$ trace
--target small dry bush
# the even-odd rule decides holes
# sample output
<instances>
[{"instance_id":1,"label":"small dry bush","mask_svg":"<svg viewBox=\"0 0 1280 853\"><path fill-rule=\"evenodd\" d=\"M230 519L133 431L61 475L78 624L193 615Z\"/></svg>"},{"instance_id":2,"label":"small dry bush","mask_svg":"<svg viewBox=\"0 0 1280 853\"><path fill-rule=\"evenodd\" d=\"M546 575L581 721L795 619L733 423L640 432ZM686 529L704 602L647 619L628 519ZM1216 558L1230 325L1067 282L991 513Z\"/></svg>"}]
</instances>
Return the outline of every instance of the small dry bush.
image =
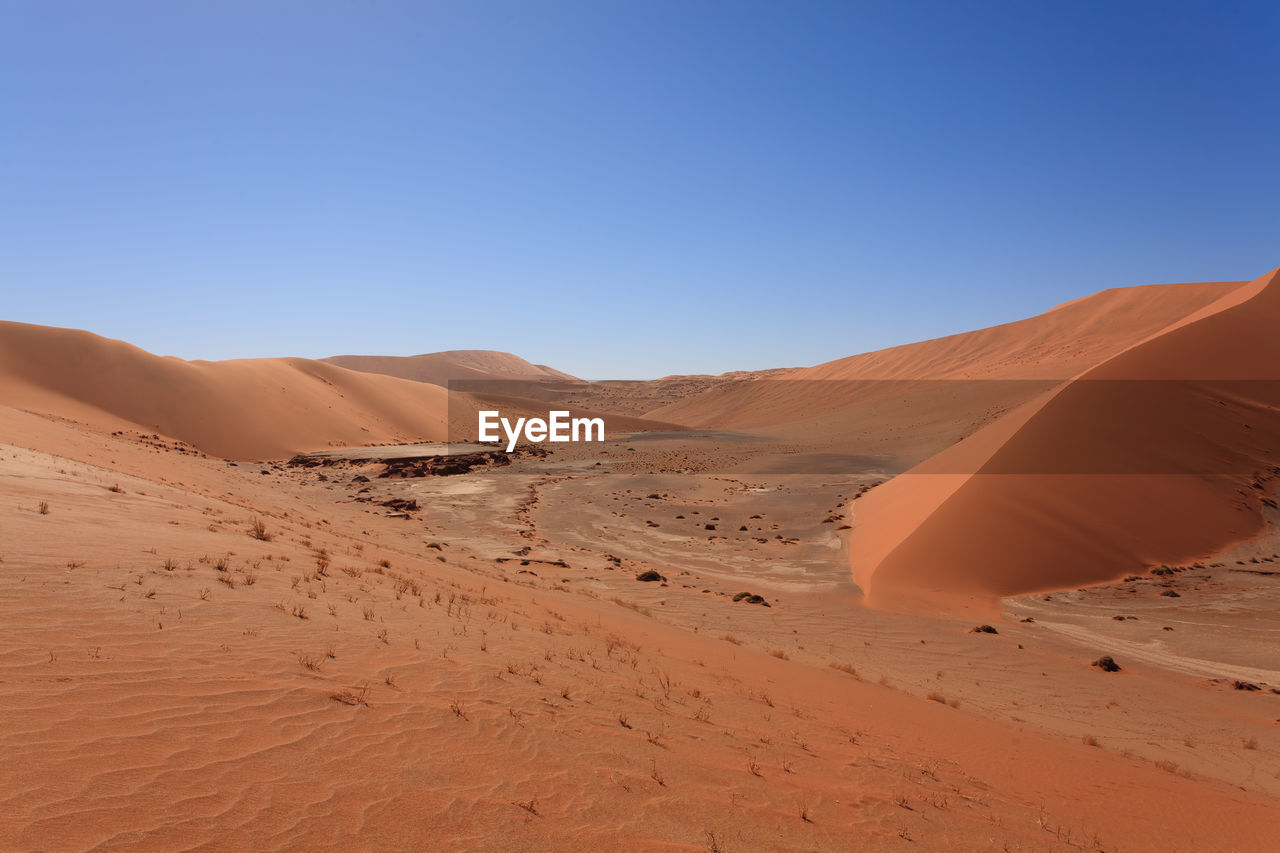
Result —
<instances>
[{"instance_id":1,"label":"small dry bush","mask_svg":"<svg viewBox=\"0 0 1280 853\"><path fill-rule=\"evenodd\" d=\"M256 540L267 542L271 541L274 537L267 529L261 518L255 516L250 523L249 531L249 535Z\"/></svg>"}]
</instances>

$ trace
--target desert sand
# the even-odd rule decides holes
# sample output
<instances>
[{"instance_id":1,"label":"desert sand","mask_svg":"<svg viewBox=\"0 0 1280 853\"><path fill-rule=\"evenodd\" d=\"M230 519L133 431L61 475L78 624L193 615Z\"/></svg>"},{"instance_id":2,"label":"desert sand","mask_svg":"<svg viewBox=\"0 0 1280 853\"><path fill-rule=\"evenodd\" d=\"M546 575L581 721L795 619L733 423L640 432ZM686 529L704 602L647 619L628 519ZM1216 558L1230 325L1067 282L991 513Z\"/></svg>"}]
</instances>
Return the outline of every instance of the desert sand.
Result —
<instances>
[{"instance_id":1,"label":"desert sand","mask_svg":"<svg viewBox=\"0 0 1280 853\"><path fill-rule=\"evenodd\" d=\"M19 850L287 849L1046 850L1268 850L1280 832L1280 512L1275 508L1276 376L1280 288L1276 271L1254 280L1105 290L1016 323L798 369L593 383L501 353L186 363L78 331L0 323L0 848ZM609 418L607 443L499 451L462 445L477 408L495 401L524 412L555 404ZM446 390L453 380L494 382L492 394ZM1120 671L1090 665L1109 655Z\"/></svg>"}]
</instances>

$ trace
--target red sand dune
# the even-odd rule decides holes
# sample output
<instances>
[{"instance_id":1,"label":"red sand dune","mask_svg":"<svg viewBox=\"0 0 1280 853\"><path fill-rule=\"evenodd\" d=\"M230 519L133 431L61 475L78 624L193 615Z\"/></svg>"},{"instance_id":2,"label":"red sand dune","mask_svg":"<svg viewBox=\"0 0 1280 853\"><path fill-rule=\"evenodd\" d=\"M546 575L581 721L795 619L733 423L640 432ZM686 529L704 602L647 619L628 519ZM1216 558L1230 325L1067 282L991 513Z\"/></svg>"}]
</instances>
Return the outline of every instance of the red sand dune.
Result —
<instances>
[{"instance_id":1,"label":"red sand dune","mask_svg":"<svg viewBox=\"0 0 1280 853\"><path fill-rule=\"evenodd\" d=\"M1245 281L1151 285L1109 289L1059 305L1032 318L978 330L840 359L797 372L788 379L893 379L918 380L969 379L1066 379L1211 304L1244 285Z\"/></svg>"},{"instance_id":2,"label":"red sand dune","mask_svg":"<svg viewBox=\"0 0 1280 853\"><path fill-rule=\"evenodd\" d=\"M955 380L1065 380L1201 309L1244 285L1243 281L1142 286L1107 290L1064 304L1032 318L979 330L857 355L754 382L725 387L648 412L648 416L705 428L756 428L807 421L858 404L903 394L903 385L873 385L888 380L899 382L949 382ZM941 420L957 419L946 411L938 413Z\"/></svg>"},{"instance_id":3,"label":"red sand dune","mask_svg":"<svg viewBox=\"0 0 1280 853\"><path fill-rule=\"evenodd\" d=\"M576 377L543 365L536 365L510 353L485 350L455 350L405 357L383 356L344 355L325 358L325 362L352 370L389 376L441 386L453 380L487 380L492 379L532 381L556 380L576 381Z\"/></svg>"},{"instance_id":4,"label":"red sand dune","mask_svg":"<svg viewBox=\"0 0 1280 853\"><path fill-rule=\"evenodd\" d=\"M443 388L389 377L356 372L323 362L292 358L199 362L155 356L129 344L80 331L0 321L0 404L78 420L105 431L137 427L184 441L208 453L233 459L279 458L297 452L336 445L443 439L446 435L447 395Z\"/></svg>"},{"instance_id":5,"label":"red sand dune","mask_svg":"<svg viewBox=\"0 0 1280 853\"><path fill-rule=\"evenodd\" d=\"M987 603L999 595L1068 587L1115 578L1151 565L1200 559L1260 531L1260 505L1280 447L1280 384L1266 381L1280 379L1280 282L1274 270L1133 345L856 502L850 545L854 576L874 604L894 606L924 597L951 607Z\"/></svg>"},{"instance_id":6,"label":"red sand dune","mask_svg":"<svg viewBox=\"0 0 1280 853\"><path fill-rule=\"evenodd\" d=\"M1244 286L1241 282L1141 286L1108 290L1062 305L1027 320L851 357L765 379L723 387L648 412L646 416L702 428L750 430L805 444L828 443L830 452L882 458L887 471L907 469L1064 381L1181 320Z\"/></svg>"}]
</instances>

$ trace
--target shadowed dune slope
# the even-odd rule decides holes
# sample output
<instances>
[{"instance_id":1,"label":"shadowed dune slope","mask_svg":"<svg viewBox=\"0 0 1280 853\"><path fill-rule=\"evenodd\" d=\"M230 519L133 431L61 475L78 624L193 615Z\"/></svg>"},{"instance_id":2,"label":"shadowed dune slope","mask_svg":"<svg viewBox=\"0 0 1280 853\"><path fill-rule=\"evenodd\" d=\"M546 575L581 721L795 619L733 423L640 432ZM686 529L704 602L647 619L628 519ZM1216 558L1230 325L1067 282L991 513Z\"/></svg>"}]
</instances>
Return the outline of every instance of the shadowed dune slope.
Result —
<instances>
[{"instance_id":1,"label":"shadowed dune slope","mask_svg":"<svg viewBox=\"0 0 1280 853\"><path fill-rule=\"evenodd\" d=\"M361 372L386 375L417 382L443 386L454 380L578 381L575 377L546 366L533 364L513 354L486 350L457 350L403 357L384 356L341 355L323 359L327 363Z\"/></svg>"},{"instance_id":2,"label":"shadowed dune slope","mask_svg":"<svg viewBox=\"0 0 1280 853\"><path fill-rule=\"evenodd\" d=\"M1116 578L1157 563L1173 563L1202 558L1259 532L1261 507L1280 456L1280 322L1280 280L1274 270L1156 334L1129 347L856 502L850 545L854 576L873 604L897 606L922 597L944 606L989 605L996 596L1069 587Z\"/></svg>"},{"instance_id":3,"label":"shadowed dune slope","mask_svg":"<svg viewBox=\"0 0 1280 853\"><path fill-rule=\"evenodd\" d=\"M135 427L180 439L208 453L232 459L279 458L297 452L336 445L443 439L447 433L448 400L444 388L353 371L322 362L293 358L198 362L155 356L129 344L80 331L0 321L0 404L82 421L98 429L110 430Z\"/></svg>"}]
</instances>

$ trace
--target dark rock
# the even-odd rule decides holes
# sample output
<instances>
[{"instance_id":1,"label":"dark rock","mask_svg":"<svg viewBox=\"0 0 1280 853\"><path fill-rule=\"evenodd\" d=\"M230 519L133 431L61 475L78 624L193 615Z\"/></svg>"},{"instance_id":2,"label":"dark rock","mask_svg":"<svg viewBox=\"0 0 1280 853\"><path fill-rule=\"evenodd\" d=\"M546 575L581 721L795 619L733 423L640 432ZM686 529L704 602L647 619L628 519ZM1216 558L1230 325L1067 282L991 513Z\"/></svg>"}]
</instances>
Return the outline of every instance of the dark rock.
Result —
<instances>
[{"instance_id":1,"label":"dark rock","mask_svg":"<svg viewBox=\"0 0 1280 853\"><path fill-rule=\"evenodd\" d=\"M1103 656L1093 662L1091 665L1100 669L1106 672L1118 672L1122 668L1116 663L1112 657L1108 656Z\"/></svg>"}]
</instances>

